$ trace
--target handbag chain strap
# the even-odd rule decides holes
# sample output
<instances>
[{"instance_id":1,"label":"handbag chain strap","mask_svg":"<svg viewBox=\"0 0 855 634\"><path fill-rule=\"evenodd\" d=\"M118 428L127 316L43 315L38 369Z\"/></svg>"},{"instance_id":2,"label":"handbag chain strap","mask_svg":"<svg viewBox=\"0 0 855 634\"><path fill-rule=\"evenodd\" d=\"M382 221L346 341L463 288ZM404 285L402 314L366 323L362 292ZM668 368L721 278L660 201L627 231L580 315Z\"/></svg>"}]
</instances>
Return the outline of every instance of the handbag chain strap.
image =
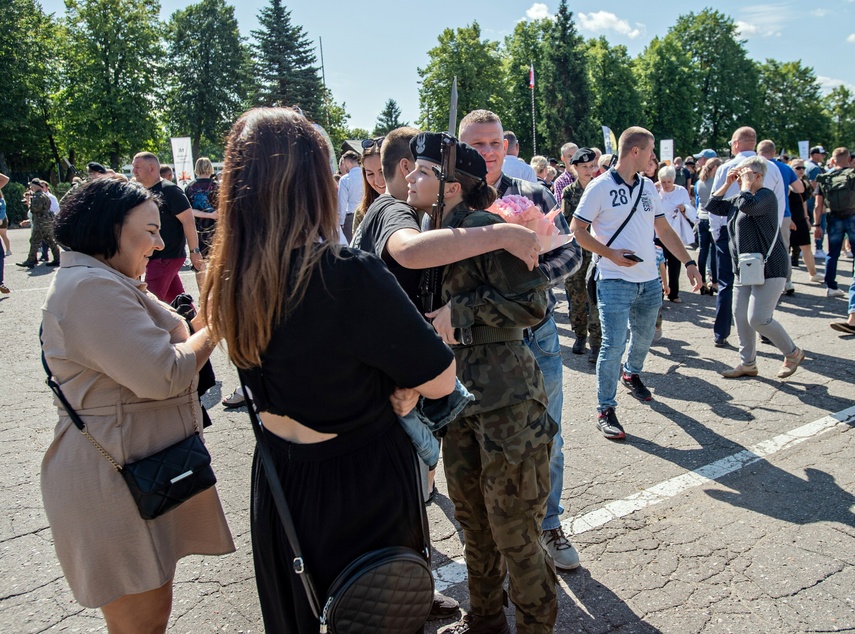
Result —
<instances>
[{"instance_id":1,"label":"handbag chain strap","mask_svg":"<svg viewBox=\"0 0 855 634\"><path fill-rule=\"evenodd\" d=\"M39 335L41 352L41 359L43 367L47 376L46 383L59 400L74 424L79 430L93 445L111 464L120 474L124 468L117 462L112 457L90 434L85 424L66 398L59 385L54 379L52 372L47 363L44 351L43 334L43 325L40 325ZM199 435L199 427L195 407L191 406L195 433Z\"/></svg>"}]
</instances>

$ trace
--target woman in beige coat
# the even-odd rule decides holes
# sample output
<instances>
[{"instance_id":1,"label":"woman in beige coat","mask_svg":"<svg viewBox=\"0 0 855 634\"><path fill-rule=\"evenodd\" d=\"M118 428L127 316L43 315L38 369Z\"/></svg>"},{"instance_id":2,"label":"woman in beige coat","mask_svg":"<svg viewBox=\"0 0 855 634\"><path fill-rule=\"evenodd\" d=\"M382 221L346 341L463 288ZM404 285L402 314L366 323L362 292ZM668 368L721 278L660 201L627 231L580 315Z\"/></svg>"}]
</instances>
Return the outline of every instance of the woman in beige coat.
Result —
<instances>
[{"instance_id":1,"label":"woman in beige coat","mask_svg":"<svg viewBox=\"0 0 855 634\"><path fill-rule=\"evenodd\" d=\"M140 279L153 252L162 248L159 208L149 192L140 186L100 178L79 188L65 201L57 219L56 237L66 250L43 307L43 346L47 363L67 399L85 423L90 434L118 464L140 460L201 430L201 411L196 391L197 373L214 349L203 323L194 323L197 332L191 336L184 319L148 292ZM143 520L121 475L76 427L58 401L59 415L55 436L42 462L42 494L59 561L76 599L85 607L101 607L109 632L164 632L172 605L172 580L177 560L189 554L223 554L235 550L215 487L210 488L154 520Z\"/></svg>"}]
</instances>

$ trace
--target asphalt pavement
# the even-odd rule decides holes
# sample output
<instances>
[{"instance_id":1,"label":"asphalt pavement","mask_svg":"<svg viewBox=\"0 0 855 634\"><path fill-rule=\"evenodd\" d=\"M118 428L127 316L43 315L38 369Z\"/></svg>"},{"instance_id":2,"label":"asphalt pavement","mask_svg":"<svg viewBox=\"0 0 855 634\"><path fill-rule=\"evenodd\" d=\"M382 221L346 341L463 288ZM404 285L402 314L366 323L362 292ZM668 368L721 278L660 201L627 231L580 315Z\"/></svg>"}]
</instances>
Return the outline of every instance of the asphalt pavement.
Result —
<instances>
[{"instance_id":1,"label":"asphalt pavement","mask_svg":"<svg viewBox=\"0 0 855 634\"><path fill-rule=\"evenodd\" d=\"M586 355L573 355L566 300L560 302L556 313L565 368L563 426L565 465L563 525L581 554L582 567L560 575L558 633L855 632L855 438L855 338L830 330L831 321L845 319L846 299L833 299L800 268L794 272L795 295L782 298L776 316L808 355L802 367L788 380L774 378L783 358L773 346L759 345L759 378L723 379L718 373L738 363L737 350L713 347L714 298L683 292L684 303L664 306L664 337L652 346L642 377L655 396L649 404L636 401L619 386L617 413L627 432L626 442L607 441L595 428L595 377ZM13 257L6 258L5 280L12 293L0 297L4 408L0 431L0 616L0 632L106 632L99 612L82 608L74 601L57 563L39 489L39 462L53 435L56 415L39 360L38 335L40 308L54 272L41 264L30 272L13 265L24 258L30 231L12 230ZM263 632L254 583L249 531L249 468L254 441L245 409L226 411L218 402L235 388L237 377L220 349L213 358L219 384L204 398L214 424L205 433L219 481L218 487L238 550L225 557L188 557L178 564L171 633ZM439 497L428 507L438 588L468 604L462 543L440 465L438 476ZM849 288L853 260L843 257L838 278L842 288ZM196 294L194 275L186 268L181 275L189 292ZM447 621L429 624L425 631L433 633Z\"/></svg>"}]
</instances>

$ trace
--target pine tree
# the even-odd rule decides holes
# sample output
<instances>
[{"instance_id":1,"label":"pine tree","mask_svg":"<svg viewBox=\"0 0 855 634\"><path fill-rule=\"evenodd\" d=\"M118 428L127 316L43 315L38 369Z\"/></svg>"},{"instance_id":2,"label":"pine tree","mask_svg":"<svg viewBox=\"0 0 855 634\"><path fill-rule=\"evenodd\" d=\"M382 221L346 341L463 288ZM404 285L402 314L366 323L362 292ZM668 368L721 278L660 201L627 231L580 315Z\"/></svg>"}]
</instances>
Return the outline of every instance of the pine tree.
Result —
<instances>
[{"instance_id":1,"label":"pine tree","mask_svg":"<svg viewBox=\"0 0 855 634\"><path fill-rule=\"evenodd\" d=\"M397 128L410 125L400 119L402 112L395 99L389 99L377 119L372 135L376 137L385 135Z\"/></svg>"},{"instance_id":2,"label":"pine tree","mask_svg":"<svg viewBox=\"0 0 855 634\"><path fill-rule=\"evenodd\" d=\"M311 120L323 121L323 89L311 42L301 26L292 24L290 11L286 9L280 0L270 0L270 5L261 9L258 16L260 29L252 31L253 42L252 49L255 65L256 92L254 101L258 105L278 105L285 106L298 105Z\"/></svg>"},{"instance_id":3,"label":"pine tree","mask_svg":"<svg viewBox=\"0 0 855 634\"><path fill-rule=\"evenodd\" d=\"M561 0L555 19L546 32L544 62L541 85L550 96L548 102L549 106L544 113L546 136L542 143L543 149L550 148L556 153L563 143L572 141L582 146L595 139L593 124L590 120L591 94L589 84L584 40L578 33L566 0Z\"/></svg>"}]
</instances>

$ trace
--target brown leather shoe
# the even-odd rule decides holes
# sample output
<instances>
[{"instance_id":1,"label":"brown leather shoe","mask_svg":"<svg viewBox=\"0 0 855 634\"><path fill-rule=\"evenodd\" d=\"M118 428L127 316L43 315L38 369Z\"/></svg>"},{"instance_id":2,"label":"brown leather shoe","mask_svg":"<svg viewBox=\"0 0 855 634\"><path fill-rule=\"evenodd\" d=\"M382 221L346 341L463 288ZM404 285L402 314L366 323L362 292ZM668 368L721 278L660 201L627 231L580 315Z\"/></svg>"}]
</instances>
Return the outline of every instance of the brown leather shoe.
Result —
<instances>
[{"instance_id":1,"label":"brown leather shoe","mask_svg":"<svg viewBox=\"0 0 855 634\"><path fill-rule=\"evenodd\" d=\"M459 609L459 603L454 599L435 590L432 606L427 621L441 620L451 618L457 616Z\"/></svg>"},{"instance_id":2,"label":"brown leather shoe","mask_svg":"<svg viewBox=\"0 0 855 634\"><path fill-rule=\"evenodd\" d=\"M753 377L758 375L756 364L743 364L741 363L733 369L721 372L721 375L725 378L737 378L745 376Z\"/></svg>"},{"instance_id":3,"label":"brown leather shoe","mask_svg":"<svg viewBox=\"0 0 855 634\"><path fill-rule=\"evenodd\" d=\"M439 634L511 634L504 611L491 616L481 616L470 613L465 615L462 620L443 628L436 633Z\"/></svg>"}]
</instances>

